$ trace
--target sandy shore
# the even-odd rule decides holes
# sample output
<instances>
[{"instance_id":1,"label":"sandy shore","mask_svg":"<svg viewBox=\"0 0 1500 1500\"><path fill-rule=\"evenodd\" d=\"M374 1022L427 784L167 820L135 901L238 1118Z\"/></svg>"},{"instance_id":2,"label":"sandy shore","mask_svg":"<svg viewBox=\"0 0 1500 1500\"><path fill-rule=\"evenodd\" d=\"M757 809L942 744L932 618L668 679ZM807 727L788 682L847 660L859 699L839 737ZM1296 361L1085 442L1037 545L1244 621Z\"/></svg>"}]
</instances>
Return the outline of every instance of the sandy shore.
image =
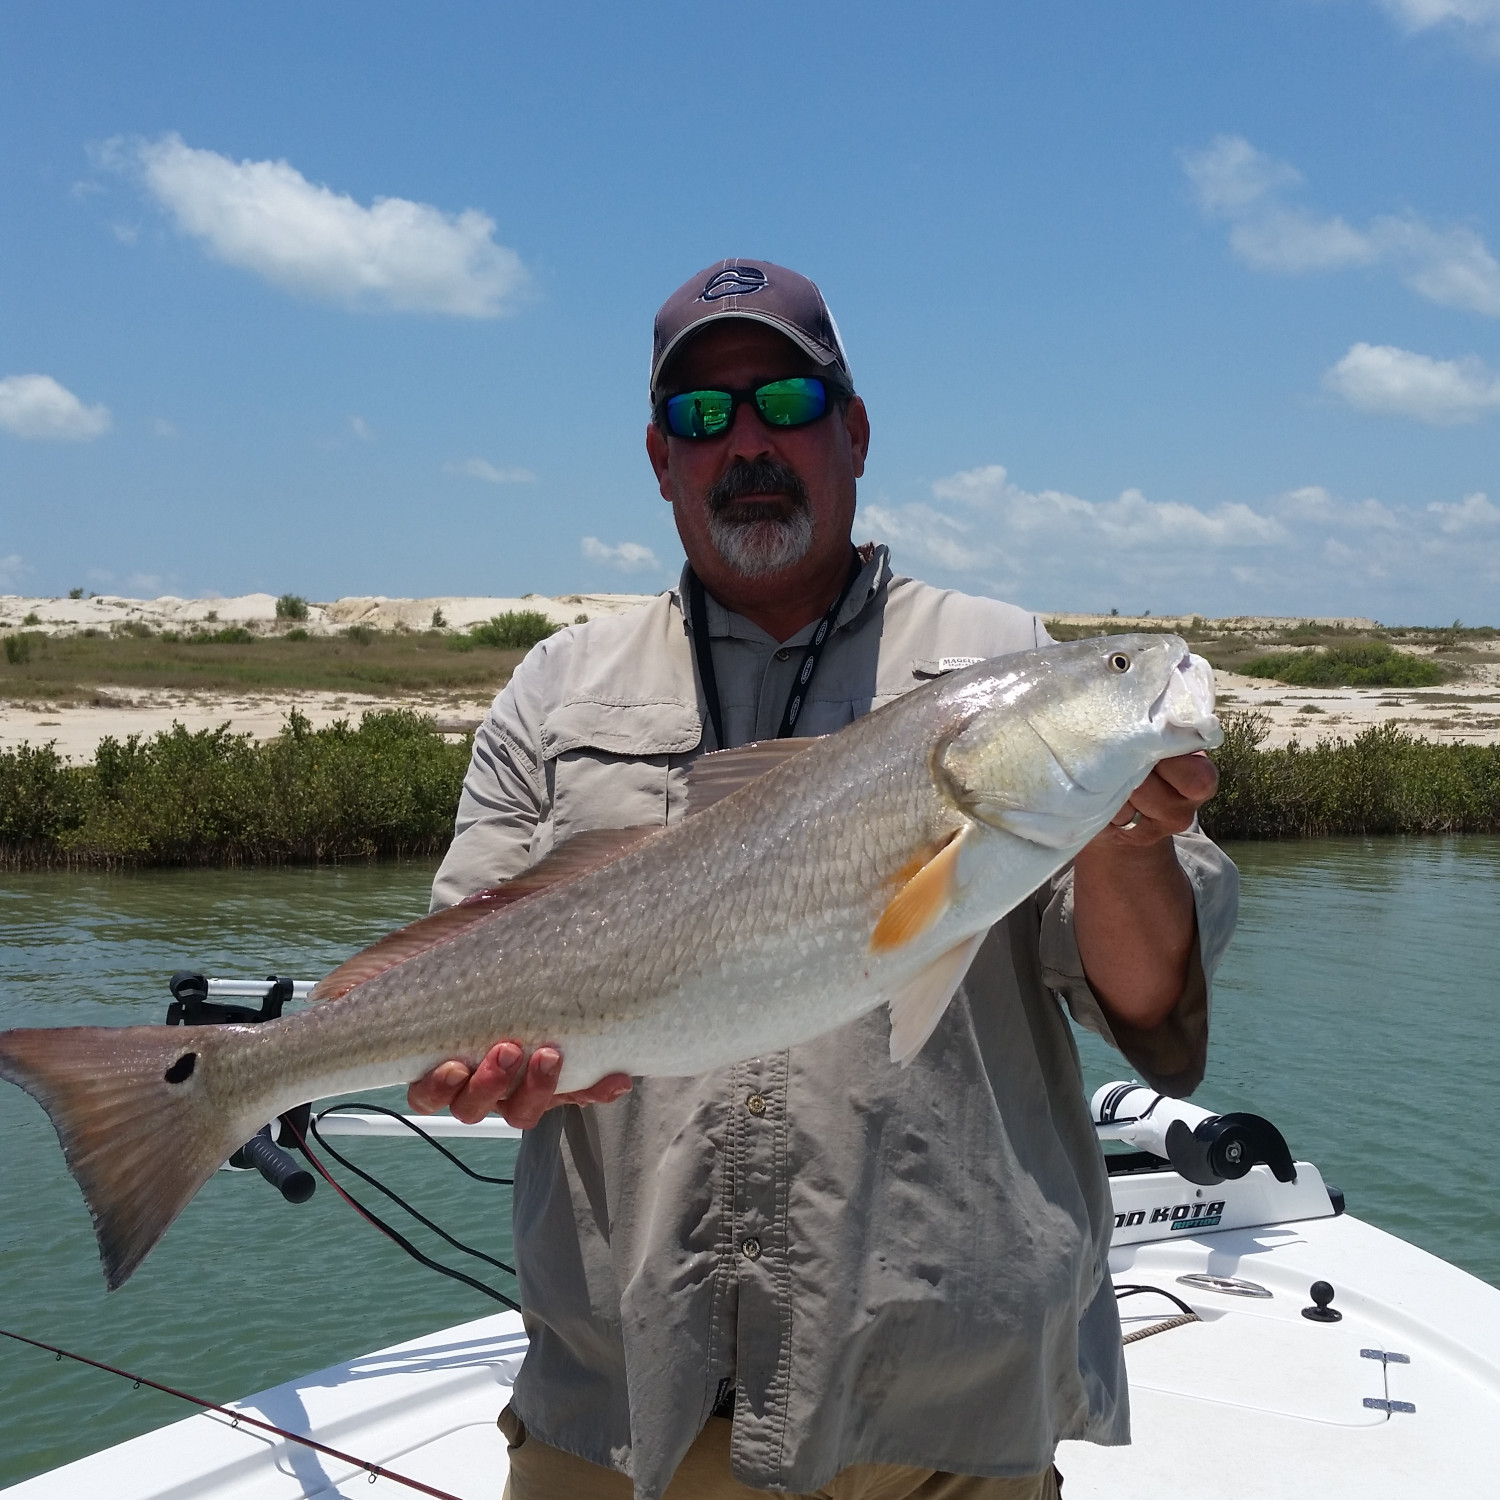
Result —
<instances>
[{"instance_id":1,"label":"sandy shore","mask_svg":"<svg viewBox=\"0 0 1500 1500\"><path fill-rule=\"evenodd\" d=\"M90 760L103 736L151 735L178 722L193 730L229 725L232 730L265 739L278 733L294 707L319 728L343 717L356 722L365 711L403 707L434 715L440 726L458 734L478 723L489 700L434 693L395 698L324 692L193 694L112 686L99 690L93 703L39 707L0 699L0 749L51 741L69 758ZM1374 724L1390 723L1439 742L1500 744L1500 642L1490 642L1459 681L1429 689L1297 689L1224 671L1217 676L1221 703L1226 709L1262 711L1270 721L1269 746L1333 736L1349 737ZM276 600L265 593L230 599L129 599L110 595L78 600L0 596L0 630L22 628L56 632L96 628L137 620L159 630L219 623L274 630ZM509 610L536 609L559 623L626 611L650 596L617 594L576 594L556 597L391 599L376 596L309 604L306 628L315 633L333 633L355 623L383 629L430 629L436 612L448 627L460 629ZM1206 622L1229 629L1272 632L1298 622L1268 617ZM1046 618L1071 625L1119 626L1135 622L1099 615L1051 614ZM1370 629L1373 621L1346 619L1316 623ZM1194 616L1138 622L1155 626L1193 623Z\"/></svg>"}]
</instances>

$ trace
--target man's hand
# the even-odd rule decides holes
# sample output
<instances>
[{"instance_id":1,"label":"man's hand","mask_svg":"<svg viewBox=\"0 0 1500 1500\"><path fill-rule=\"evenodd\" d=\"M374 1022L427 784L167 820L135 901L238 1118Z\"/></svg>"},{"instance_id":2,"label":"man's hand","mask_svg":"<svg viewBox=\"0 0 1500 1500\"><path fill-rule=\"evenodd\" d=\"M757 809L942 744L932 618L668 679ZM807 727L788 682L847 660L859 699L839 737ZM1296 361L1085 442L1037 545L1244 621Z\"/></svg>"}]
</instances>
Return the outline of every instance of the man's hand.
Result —
<instances>
[{"instance_id":1,"label":"man's hand","mask_svg":"<svg viewBox=\"0 0 1500 1500\"><path fill-rule=\"evenodd\" d=\"M1165 1021L1182 992L1197 931L1193 890L1177 860L1170 836L1188 830L1197 811L1218 789L1218 770L1204 753L1163 759L1136 789L1104 830L1079 852L1074 863L1074 929L1084 969L1092 989L1109 1014L1137 1029L1149 1030Z\"/></svg>"},{"instance_id":2,"label":"man's hand","mask_svg":"<svg viewBox=\"0 0 1500 1500\"><path fill-rule=\"evenodd\" d=\"M564 1104L610 1103L630 1090L631 1080L627 1074L610 1074L587 1089L560 1094L555 1090L562 1063L562 1054L555 1046L539 1045L527 1061L522 1043L504 1039L493 1046L474 1070L458 1059L443 1062L408 1087L408 1106L418 1114L433 1114L446 1106L458 1120L474 1124L493 1111L521 1130L533 1128L548 1109Z\"/></svg>"},{"instance_id":3,"label":"man's hand","mask_svg":"<svg viewBox=\"0 0 1500 1500\"><path fill-rule=\"evenodd\" d=\"M1160 761L1112 819L1110 827L1101 832L1092 843L1143 848L1189 829L1197 812L1217 791L1219 779L1217 768L1203 751Z\"/></svg>"}]
</instances>

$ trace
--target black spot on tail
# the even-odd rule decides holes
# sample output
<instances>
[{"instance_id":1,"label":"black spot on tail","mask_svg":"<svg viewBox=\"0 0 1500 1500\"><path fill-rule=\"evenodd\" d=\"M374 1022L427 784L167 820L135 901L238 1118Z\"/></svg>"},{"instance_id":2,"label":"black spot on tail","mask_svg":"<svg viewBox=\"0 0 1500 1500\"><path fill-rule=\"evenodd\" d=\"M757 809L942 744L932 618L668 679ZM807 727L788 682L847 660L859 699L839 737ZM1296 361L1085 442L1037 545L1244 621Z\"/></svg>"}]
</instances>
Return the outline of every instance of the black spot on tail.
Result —
<instances>
[{"instance_id":1,"label":"black spot on tail","mask_svg":"<svg viewBox=\"0 0 1500 1500\"><path fill-rule=\"evenodd\" d=\"M194 1071L198 1055L194 1052L186 1052L168 1067L163 1076L166 1082L173 1084L179 1084L190 1078Z\"/></svg>"}]
</instances>

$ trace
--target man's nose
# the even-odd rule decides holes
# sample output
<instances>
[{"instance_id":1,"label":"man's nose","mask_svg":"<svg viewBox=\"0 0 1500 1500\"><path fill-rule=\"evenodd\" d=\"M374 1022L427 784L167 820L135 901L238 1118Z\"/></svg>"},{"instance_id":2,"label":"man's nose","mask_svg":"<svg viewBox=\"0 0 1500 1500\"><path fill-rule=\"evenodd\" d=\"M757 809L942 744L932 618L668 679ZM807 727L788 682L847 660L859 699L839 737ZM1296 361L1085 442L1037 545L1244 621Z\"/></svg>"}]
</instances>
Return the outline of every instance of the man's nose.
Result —
<instances>
[{"instance_id":1,"label":"man's nose","mask_svg":"<svg viewBox=\"0 0 1500 1500\"><path fill-rule=\"evenodd\" d=\"M768 456L775 446L772 431L762 419L752 400L743 400L737 405L728 435L727 459L732 462L742 459L754 459Z\"/></svg>"}]
</instances>

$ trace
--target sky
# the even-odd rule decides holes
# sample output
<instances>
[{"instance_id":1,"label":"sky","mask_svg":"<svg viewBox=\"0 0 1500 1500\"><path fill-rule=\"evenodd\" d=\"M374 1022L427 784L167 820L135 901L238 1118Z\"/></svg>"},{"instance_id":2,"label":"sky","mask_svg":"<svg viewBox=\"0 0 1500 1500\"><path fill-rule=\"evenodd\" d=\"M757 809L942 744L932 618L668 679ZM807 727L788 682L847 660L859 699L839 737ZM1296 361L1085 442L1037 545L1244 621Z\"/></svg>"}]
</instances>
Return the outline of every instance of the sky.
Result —
<instances>
[{"instance_id":1,"label":"sky","mask_svg":"<svg viewBox=\"0 0 1500 1500\"><path fill-rule=\"evenodd\" d=\"M676 285L720 257L763 257L817 280L838 319L874 430L855 534L889 542L897 571L1046 611L1372 616L1388 623L1500 623L1500 0L1041 0L945 4L412 3L0 0L0 593L401 595L654 592L674 582L683 556L643 452L651 318Z\"/></svg>"}]
</instances>

